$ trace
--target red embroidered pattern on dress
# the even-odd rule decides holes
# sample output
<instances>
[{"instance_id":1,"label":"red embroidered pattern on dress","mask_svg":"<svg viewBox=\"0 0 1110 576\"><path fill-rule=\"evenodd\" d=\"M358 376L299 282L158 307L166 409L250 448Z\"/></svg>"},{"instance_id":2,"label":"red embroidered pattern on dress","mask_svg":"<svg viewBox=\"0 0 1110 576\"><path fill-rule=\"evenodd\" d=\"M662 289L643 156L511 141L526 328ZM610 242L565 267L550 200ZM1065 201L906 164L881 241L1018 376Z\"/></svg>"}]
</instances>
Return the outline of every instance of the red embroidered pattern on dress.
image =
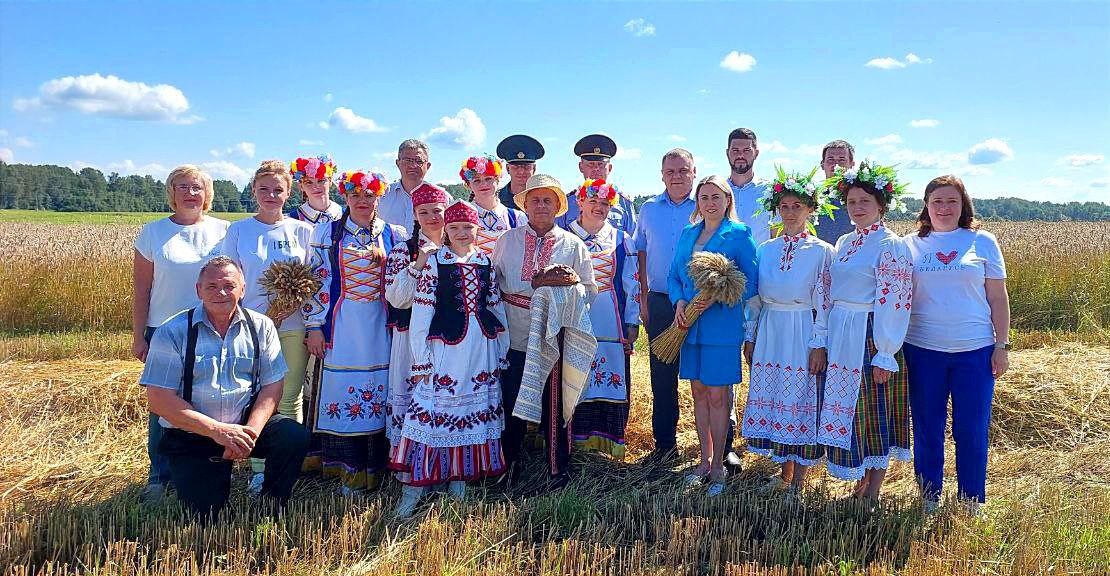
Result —
<instances>
[{"instance_id":1,"label":"red embroidered pattern on dress","mask_svg":"<svg viewBox=\"0 0 1110 576\"><path fill-rule=\"evenodd\" d=\"M869 227L863 228L856 227L856 236L851 242L849 249L839 260L844 263L860 250L864 244L866 238L870 233L878 230L884 226L880 223L875 223Z\"/></svg>"},{"instance_id":2,"label":"red embroidered pattern on dress","mask_svg":"<svg viewBox=\"0 0 1110 576\"><path fill-rule=\"evenodd\" d=\"M896 310L901 308L910 309L912 297L912 262L903 255L896 255L890 250L883 252L876 267L876 275L878 303L882 306L892 302Z\"/></svg>"},{"instance_id":3,"label":"red embroidered pattern on dress","mask_svg":"<svg viewBox=\"0 0 1110 576\"><path fill-rule=\"evenodd\" d=\"M787 271L791 269L797 244L809 236L806 231L793 236L783 236L784 243L783 248L783 252L780 258L780 271Z\"/></svg>"},{"instance_id":4,"label":"red embroidered pattern on dress","mask_svg":"<svg viewBox=\"0 0 1110 576\"><path fill-rule=\"evenodd\" d=\"M748 405L750 409L744 411L759 417L748 416L745 423L750 432L761 432L775 438L807 443L815 441L817 410L817 396L816 383L810 376L805 367L755 362L752 366ZM803 401L784 402L783 398L798 399Z\"/></svg>"},{"instance_id":5,"label":"red embroidered pattern on dress","mask_svg":"<svg viewBox=\"0 0 1110 576\"><path fill-rule=\"evenodd\" d=\"M543 237L543 243L539 253L538 258L536 258L536 247L537 239L535 235L526 232L525 237L525 249L521 273L521 281L526 282L531 282L532 278L541 269L547 265L553 251L555 240L554 234Z\"/></svg>"},{"instance_id":6,"label":"red embroidered pattern on dress","mask_svg":"<svg viewBox=\"0 0 1110 576\"><path fill-rule=\"evenodd\" d=\"M855 415L858 398L858 390L861 379L861 369L852 370L834 363L829 365L826 372L825 395L821 418L823 425L819 431L819 438L826 439L838 439L845 438L850 434ZM849 394L851 390L856 390L856 394Z\"/></svg>"}]
</instances>

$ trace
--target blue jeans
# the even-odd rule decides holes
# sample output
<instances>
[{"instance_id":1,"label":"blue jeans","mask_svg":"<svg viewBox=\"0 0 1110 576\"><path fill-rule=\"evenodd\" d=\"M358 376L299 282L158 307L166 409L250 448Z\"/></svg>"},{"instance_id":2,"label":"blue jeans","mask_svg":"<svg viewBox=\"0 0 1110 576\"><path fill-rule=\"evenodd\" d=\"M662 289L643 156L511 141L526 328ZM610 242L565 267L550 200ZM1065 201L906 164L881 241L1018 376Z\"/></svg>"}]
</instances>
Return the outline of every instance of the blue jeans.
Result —
<instances>
[{"instance_id":1,"label":"blue jeans","mask_svg":"<svg viewBox=\"0 0 1110 576\"><path fill-rule=\"evenodd\" d=\"M158 420L158 416L153 413L148 413L148 433L147 452L150 463L148 475L148 485L158 484L165 485L171 481L171 473L168 461L157 450L163 434L163 429ZM145 341L149 344L156 328L146 327L144 334Z\"/></svg>"},{"instance_id":2,"label":"blue jeans","mask_svg":"<svg viewBox=\"0 0 1110 576\"><path fill-rule=\"evenodd\" d=\"M947 353L904 344L903 353L907 364L913 436L914 468L924 497L933 500L940 499L943 481L945 433L948 416L948 399L952 401L952 435L954 440L958 494L963 497L984 503L988 446L988 435L994 386L991 362L994 346L988 346L967 352Z\"/></svg>"}]
</instances>

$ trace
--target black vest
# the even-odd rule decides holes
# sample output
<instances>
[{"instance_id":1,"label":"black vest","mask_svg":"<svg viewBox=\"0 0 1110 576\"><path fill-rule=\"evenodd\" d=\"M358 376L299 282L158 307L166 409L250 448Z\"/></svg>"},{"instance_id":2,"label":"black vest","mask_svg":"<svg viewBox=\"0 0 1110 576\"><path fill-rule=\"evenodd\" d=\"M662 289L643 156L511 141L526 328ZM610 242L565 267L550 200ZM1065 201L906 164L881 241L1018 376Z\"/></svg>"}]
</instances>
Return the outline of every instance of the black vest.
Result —
<instances>
[{"instance_id":1,"label":"black vest","mask_svg":"<svg viewBox=\"0 0 1110 576\"><path fill-rule=\"evenodd\" d=\"M437 256L438 282L436 289L436 309L430 324L428 338L440 340L447 344L457 344L463 340L468 330L469 315L464 306L463 282L460 264L439 262ZM501 322L488 310L486 297L491 283L491 264L476 265L478 272L476 311L480 329L485 337L491 339L496 338L497 334L505 329Z\"/></svg>"}]
</instances>

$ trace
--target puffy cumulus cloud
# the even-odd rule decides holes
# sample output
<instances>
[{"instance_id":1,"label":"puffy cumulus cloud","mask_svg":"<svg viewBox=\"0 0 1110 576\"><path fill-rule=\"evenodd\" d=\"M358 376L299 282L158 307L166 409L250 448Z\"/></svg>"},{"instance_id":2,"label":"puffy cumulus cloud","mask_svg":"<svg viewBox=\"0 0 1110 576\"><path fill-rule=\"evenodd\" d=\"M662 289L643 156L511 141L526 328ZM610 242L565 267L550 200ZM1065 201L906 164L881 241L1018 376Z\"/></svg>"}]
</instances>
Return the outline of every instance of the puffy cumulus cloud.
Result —
<instances>
[{"instance_id":1,"label":"puffy cumulus cloud","mask_svg":"<svg viewBox=\"0 0 1110 576\"><path fill-rule=\"evenodd\" d=\"M897 134L889 134L884 136L864 140L866 144L874 146L889 146L902 143L903 141L902 137Z\"/></svg>"},{"instance_id":2,"label":"puffy cumulus cloud","mask_svg":"<svg viewBox=\"0 0 1110 576\"><path fill-rule=\"evenodd\" d=\"M153 162L137 166L133 160L126 159L120 162L115 162L109 163L106 167L107 172L111 173L113 172L126 175L149 175L158 179L162 179L171 171L159 162Z\"/></svg>"},{"instance_id":3,"label":"puffy cumulus cloud","mask_svg":"<svg viewBox=\"0 0 1110 576\"><path fill-rule=\"evenodd\" d=\"M990 138L971 147L967 153L967 159L969 163L978 165L985 164L992 164L1013 158L1013 151L1005 141L997 138Z\"/></svg>"},{"instance_id":4,"label":"puffy cumulus cloud","mask_svg":"<svg viewBox=\"0 0 1110 576\"><path fill-rule=\"evenodd\" d=\"M218 179L230 180L240 187L244 186L251 179L251 174L235 164L226 160L218 160L200 164L199 166L211 175L213 179L220 180Z\"/></svg>"},{"instance_id":5,"label":"puffy cumulus cloud","mask_svg":"<svg viewBox=\"0 0 1110 576\"><path fill-rule=\"evenodd\" d=\"M889 57L874 58L865 63L866 67L888 70L905 68L910 65L923 64L928 64L932 63L932 58L922 58L913 53L908 53L903 60Z\"/></svg>"},{"instance_id":6,"label":"puffy cumulus cloud","mask_svg":"<svg viewBox=\"0 0 1110 576\"><path fill-rule=\"evenodd\" d=\"M655 32L655 28L653 24L647 22L642 18L636 18L625 23L624 27L625 31L636 37L654 36Z\"/></svg>"},{"instance_id":7,"label":"puffy cumulus cloud","mask_svg":"<svg viewBox=\"0 0 1110 576\"><path fill-rule=\"evenodd\" d=\"M462 108L455 116L443 116L439 121L439 125L420 137L428 142L452 148L473 149L483 144L486 137L486 128L477 113L468 108Z\"/></svg>"},{"instance_id":8,"label":"puffy cumulus cloud","mask_svg":"<svg viewBox=\"0 0 1110 576\"><path fill-rule=\"evenodd\" d=\"M1 161L7 164L10 164L14 162L14 155L13 151L9 148L4 147L0 149L0 161Z\"/></svg>"},{"instance_id":9,"label":"puffy cumulus cloud","mask_svg":"<svg viewBox=\"0 0 1110 576\"><path fill-rule=\"evenodd\" d=\"M953 171L959 167L964 166L965 154L939 151L935 152L925 152L908 149L895 149L887 155L890 163L897 164L900 169L920 169Z\"/></svg>"},{"instance_id":10,"label":"puffy cumulus cloud","mask_svg":"<svg viewBox=\"0 0 1110 576\"><path fill-rule=\"evenodd\" d=\"M256 156L256 144L244 141L229 147L222 149L214 149L210 150L210 154L216 158L232 156L234 155L252 159Z\"/></svg>"},{"instance_id":11,"label":"puffy cumulus cloud","mask_svg":"<svg viewBox=\"0 0 1110 576\"><path fill-rule=\"evenodd\" d=\"M619 148L613 159L616 160L638 160L642 158L642 150L638 148Z\"/></svg>"},{"instance_id":12,"label":"puffy cumulus cloud","mask_svg":"<svg viewBox=\"0 0 1110 576\"><path fill-rule=\"evenodd\" d=\"M914 128L934 128L940 125L940 121L935 119L916 119L910 121L909 125Z\"/></svg>"},{"instance_id":13,"label":"puffy cumulus cloud","mask_svg":"<svg viewBox=\"0 0 1110 576\"><path fill-rule=\"evenodd\" d=\"M197 116L185 116L191 106L183 92L175 86L164 84L151 86L144 83L125 80L113 75L103 76L98 73L93 75L71 76L50 80L40 85L38 96L14 99L13 108L17 111L26 111L39 109L52 110L73 110L81 113L133 120L156 121L189 124L201 119Z\"/></svg>"},{"instance_id":14,"label":"puffy cumulus cloud","mask_svg":"<svg viewBox=\"0 0 1110 576\"><path fill-rule=\"evenodd\" d=\"M346 107L336 107L330 115L327 121L320 122L319 126L324 129L332 127L336 127L351 133L380 133L387 132L388 128L379 125L372 119L360 116L351 109Z\"/></svg>"},{"instance_id":15,"label":"puffy cumulus cloud","mask_svg":"<svg viewBox=\"0 0 1110 576\"><path fill-rule=\"evenodd\" d=\"M729 53L723 58L719 64L721 68L731 71L741 73L747 72L753 69L757 62L754 56L734 50Z\"/></svg>"},{"instance_id":16,"label":"puffy cumulus cloud","mask_svg":"<svg viewBox=\"0 0 1110 576\"><path fill-rule=\"evenodd\" d=\"M1077 154L1064 157L1060 159L1059 163L1073 167L1084 167L1103 163L1105 159L1103 155L1095 154Z\"/></svg>"}]
</instances>

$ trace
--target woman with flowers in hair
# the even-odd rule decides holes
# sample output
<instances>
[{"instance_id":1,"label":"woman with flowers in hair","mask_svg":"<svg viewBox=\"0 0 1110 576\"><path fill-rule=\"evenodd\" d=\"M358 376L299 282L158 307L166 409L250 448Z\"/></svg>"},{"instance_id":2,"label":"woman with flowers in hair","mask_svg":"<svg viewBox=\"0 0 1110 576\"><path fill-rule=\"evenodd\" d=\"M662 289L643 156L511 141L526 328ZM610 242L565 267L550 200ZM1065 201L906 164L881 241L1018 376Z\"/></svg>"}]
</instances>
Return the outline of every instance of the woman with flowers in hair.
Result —
<instances>
[{"instance_id":1,"label":"woman with flowers in hair","mask_svg":"<svg viewBox=\"0 0 1110 576\"><path fill-rule=\"evenodd\" d=\"M618 202L620 195L615 184L599 179L586 181L576 190L577 204L581 209L577 220L570 223L569 230L583 240L591 256L598 296L590 308L590 317L598 346L589 377L571 423L573 439L579 448L596 450L619 459L625 456L625 429L629 415L630 357L639 330L639 287L636 253L630 236L607 222L610 209Z\"/></svg>"},{"instance_id":2,"label":"woman with flowers in hair","mask_svg":"<svg viewBox=\"0 0 1110 576\"><path fill-rule=\"evenodd\" d=\"M385 297L389 304L387 324L392 333L388 397L386 434L389 441L391 459L400 440L400 433L411 396L413 382L409 377L412 358L409 336L412 300L420 274L430 254L434 253L444 242L444 214L449 197L446 191L429 183L421 183L411 194L415 219L413 236L403 243L396 245L388 255L385 276ZM397 472L398 479L404 483L408 480L406 472Z\"/></svg>"},{"instance_id":3,"label":"woman with flowers in hair","mask_svg":"<svg viewBox=\"0 0 1110 576\"><path fill-rule=\"evenodd\" d=\"M383 175L365 172L349 172L341 175L338 184L348 209L337 221L319 224L313 232L311 243L311 265L322 282L320 290L305 306L305 324L308 330L308 349L311 354L322 360L322 377L313 398L312 431L320 440L319 464L325 477L339 477L343 494L378 486L388 452L384 434L389 372L390 334L387 328L387 305L384 298L386 254L405 241L406 234L403 227L387 224L377 216L378 201L388 185Z\"/></svg>"},{"instance_id":4,"label":"woman with flowers in hair","mask_svg":"<svg viewBox=\"0 0 1110 576\"><path fill-rule=\"evenodd\" d=\"M824 455L817 441L817 423L826 358L826 323L829 310L829 267L834 254L832 246L817 238L812 221L818 214L826 215L832 211L831 205L814 180L815 169L808 174L786 173L780 168L761 199L762 209L772 215L772 228L779 228L782 235L763 242L756 251L759 267L758 296L749 302L750 315L745 324L745 353L750 365L749 395L742 420L742 436L747 439L750 452L767 456L783 466L781 475L771 477L765 490L790 489L796 492L802 488L807 469Z\"/></svg>"},{"instance_id":5,"label":"woman with flowers in hair","mask_svg":"<svg viewBox=\"0 0 1110 576\"><path fill-rule=\"evenodd\" d=\"M329 153L306 158L300 157L290 163L290 174L302 193L302 204L288 215L291 217L314 225L321 222L337 220L343 213L342 207L330 199L330 189L336 166Z\"/></svg>"},{"instance_id":6,"label":"woman with flowers in hair","mask_svg":"<svg viewBox=\"0 0 1110 576\"><path fill-rule=\"evenodd\" d=\"M859 480L852 496L874 500L878 498L891 457L901 460L911 459L908 384L901 349L909 321L912 296L912 262L907 247L895 233L884 226L883 217L888 210L900 206L905 184L899 183L894 168L863 161L858 169L838 170L825 186L837 193L856 230L839 238L830 268L832 302L827 321L827 362L825 386L818 427L818 442L826 447L829 474L844 480Z\"/></svg>"},{"instance_id":7,"label":"woman with flowers in hair","mask_svg":"<svg viewBox=\"0 0 1110 576\"><path fill-rule=\"evenodd\" d=\"M428 258L420 273L412 303L410 328L412 397L401 429L401 438L390 459L390 466L407 474L409 479L396 512L402 518L411 514L426 487L448 482L448 494L462 500L466 481L502 474L506 468L500 440L505 416L501 396L501 374L507 367L508 336L504 308L490 256L476 248L478 213L468 202L456 201L445 210L445 243Z\"/></svg>"},{"instance_id":8,"label":"woman with flowers in hair","mask_svg":"<svg viewBox=\"0 0 1110 576\"><path fill-rule=\"evenodd\" d=\"M523 212L506 206L501 203L498 194L498 186L499 180L504 171L502 161L487 154L467 158L463 163L459 173L466 187L471 193L470 199L478 213L477 247L487 255L492 255L497 239L508 230L527 224L527 218Z\"/></svg>"}]
</instances>

